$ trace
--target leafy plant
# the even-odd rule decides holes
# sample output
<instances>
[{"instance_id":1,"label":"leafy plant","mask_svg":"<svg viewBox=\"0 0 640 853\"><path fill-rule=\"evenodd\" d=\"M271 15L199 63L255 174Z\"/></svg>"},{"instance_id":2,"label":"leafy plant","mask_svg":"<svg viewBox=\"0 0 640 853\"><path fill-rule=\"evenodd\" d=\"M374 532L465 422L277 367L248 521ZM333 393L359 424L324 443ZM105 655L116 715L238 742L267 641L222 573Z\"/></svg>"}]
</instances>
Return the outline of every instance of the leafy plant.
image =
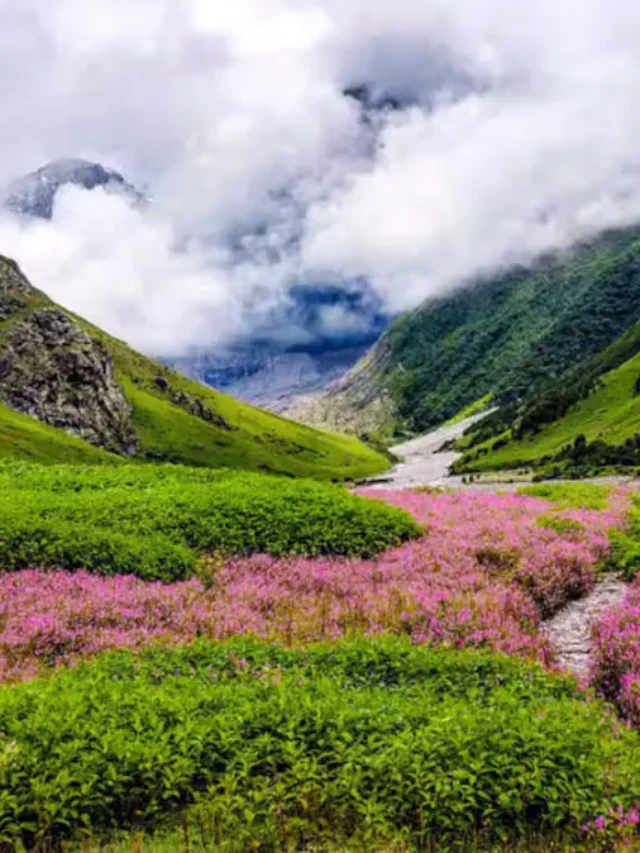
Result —
<instances>
[{"instance_id":1,"label":"leafy plant","mask_svg":"<svg viewBox=\"0 0 640 853\"><path fill-rule=\"evenodd\" d=\"M12 570L33 567L85 568L105 574L130 573L166 581L183 579L195 573L198 555L214 552L235 553L372 555L419 534L419 526L406 514L379 502L358 497L337 486L307 481L294 481L250 473L197 470L170 466L140 466L68 468L9 465L0 468L0 566Z\"/></svg>"},{"instance_id":2,"label":"leafy plant","mask_svg":"<svg viewBox=\"0 0 640 853\"><path fill-rule=\"evenodd\" d=\"M7 845L24 844L29 850L89 834L107 837L125 829L144 833L183 822L186 808L212 849L302 850L327 841L359 837L366 846L384 840L404 843L404 850L424 850L437 841L460 845L476 834L516 839L565 831L578 838L580 824L607 810L612 800L630 810L640 786L640 741L635 731L619 731L601 704L581 701L571 680L545 673L539 667L485 654L444 652L412 647L408 641L362 641L296 653L249 642L215 645L200 643L190 649L149 651L140 657L117 653L47 680L0 691L0 840Z\"/></svg>"}]
</instances>

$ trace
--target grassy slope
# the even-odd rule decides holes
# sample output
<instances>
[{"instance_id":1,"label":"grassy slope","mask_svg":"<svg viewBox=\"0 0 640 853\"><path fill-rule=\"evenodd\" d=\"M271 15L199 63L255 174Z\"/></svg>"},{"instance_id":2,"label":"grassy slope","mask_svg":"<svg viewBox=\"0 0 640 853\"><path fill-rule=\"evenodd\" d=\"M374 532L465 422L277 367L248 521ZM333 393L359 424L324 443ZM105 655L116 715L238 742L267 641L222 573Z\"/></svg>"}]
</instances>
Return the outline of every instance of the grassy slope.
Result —
<instances>
[{"instance_id":1,"label":"grassy slope","mask_svg":"<svg viewBox=\"0 0 640 853\"><path fill-rule=\"evenodd\" d=\"M521 441L510 441L508 445L496 451L490 450L496 439L495 437L477 449L486 448L490 452L466 466L465 470L476 471L515 467L536 461L545 456L555 455L566 445L573 442L577 436L583 434L589 442L599 439L613 445L621 444L640 430L640 398L635 391L636 382L640 376L640 355L636 355L602 377L602 385L587 398L577 403L564 417L545 427L536 435Z\"/></svg>"},{"instance_id":2,"label":"grassy slope","mask_svg":"<svg viewBox=\"0 0 640 853\"><path fill-rule=\"evenodd\" d=\"M45 463L94 464L122 464L122 459L90 445L59 430L42 423L28 416L20 414L0 403L0 461L9 459Z\"/></svg>"},{"instance_id":3,"label":"grassy slope","mask_svg":"<svg viewBox=\"0 0 640 853\"><path fill-rule=\"evenodd\" d=\"M139 439L139 456L150 460L175 462L193 466L226 467L336 480L357 479L380 472L390 466L387 458L353 438L312 429L251 407L167 369L133 350L89 323L67 312L94 338L102 341L114 359L118 379L133 408L133 424ZM97 462L109 460L106 454L61 432L4 409L0 413L0 434L4 439L0 448L0 458L33 459L42 462ZM165 378L170 394L182 392L192 400L198 399L223 420L220 425L202 420L174 402L155 384L159 376ZM54 306L46 296L33 288L27 308L0 325L0 346L3 332L35 310Z\"/></svg>"},{"instance_id":4,"label":"grassy slope","mask_svg":"<svg viewBox=\"0 0 640 853\"><path fill-rule=\"evenodd\" d=\"M446 423L446 426L453 426L458 424L467 419L483 413L491 407L493 400L492 394L488 394L484 397L475 401L471 404L459 412Z\"/></svg>"},{"instance_id":5,"label":"grassy slope","mask_svg":"<svg viewBox=\"0 0 640 853\"><path fill-rule=\"evenodd\" d=\"M123 388L133 407L133 422L141 441L141 450L155 458L192 465L211 465L245 469L304 476L342 479L357 478L381 471L388 467L387 459L354 438L317 430L284 419L238 401L169 371L162 371L170 380L172 386L200 399L226 421L232 429L227 430L205 422L166 400L151 387L147 373L147 365L141 365L142 371L128 367L124 359L116 353L116 360Z\"/></svg>"},{"instance_id":6,"label":"grassy slope","mask_svg":"<svg viewBox=\"0 0 640 853\"><path fill-rule=\"evenodd\" d=\"M533 270L518 269L426 304L421 309L397 320L373 352L377 370L371 381L379 394L383 388L394 398L398 427L421 433L449 419L478 399L492 393L497 400L511 395L528 396L590 355L600 352L640 318L640 244L637 230L607 235L567 256L539 263Z\"/></svg>"},{"instance_id":7,"label":"grassy slope","mask_svg":"<svg viewBox=\"0 0 640 853\"><path fill-rule=\"evenodd\" d=\"M133 423L140 440L140 450L151 458L197 466L221 466L327 479L357 479L386 469L390 465L386 458L354 438L313 429L250 406L174 372L137 353L126 345L84 322L91 335L100 337L113 356L119 380L133 407ZM172 388L199 399L227 422L232 429L225 429L202 420L170 402L157 388L155 381L159 375L164 376Z\"/></svg>"}]
</instances>

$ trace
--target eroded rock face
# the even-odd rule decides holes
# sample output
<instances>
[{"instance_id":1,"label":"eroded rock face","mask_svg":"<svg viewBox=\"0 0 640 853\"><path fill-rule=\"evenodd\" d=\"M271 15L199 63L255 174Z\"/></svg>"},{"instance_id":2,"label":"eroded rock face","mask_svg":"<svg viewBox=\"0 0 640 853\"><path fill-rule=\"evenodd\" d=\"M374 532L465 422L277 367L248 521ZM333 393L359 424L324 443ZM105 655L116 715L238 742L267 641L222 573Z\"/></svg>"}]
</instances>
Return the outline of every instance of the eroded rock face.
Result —
<instances>
[{"instance_id":1,"label":"eroded rock face","mask_svg":"<svg viewBox=\"0 0 640 853\"><path fill-rule=\"evenodd\" d=\"M91 443L119 453L134 454L136 449L136 438L131 421L131 408L115 378L113 362L103 345L91 338L63 312L53 308L34 311L26 320L18 321L8 330L0 347L0 399L12 408L29 415ZM20 292L12 289L6 294L7 300L3 300L2 279L0 275L0 306L10 305L11 298L20 298Z\"/></svg>"},{"instance_id":2,"label":"eroded rock face","mask_svg":"<svg viewBox=\"0 0 640 853\"><path fill-rule=\"evenodd\" d=\"M26 307L30 286L20 271L15 262L0 256L0 322L9 319Z\"/></svg>"}]
</instances>

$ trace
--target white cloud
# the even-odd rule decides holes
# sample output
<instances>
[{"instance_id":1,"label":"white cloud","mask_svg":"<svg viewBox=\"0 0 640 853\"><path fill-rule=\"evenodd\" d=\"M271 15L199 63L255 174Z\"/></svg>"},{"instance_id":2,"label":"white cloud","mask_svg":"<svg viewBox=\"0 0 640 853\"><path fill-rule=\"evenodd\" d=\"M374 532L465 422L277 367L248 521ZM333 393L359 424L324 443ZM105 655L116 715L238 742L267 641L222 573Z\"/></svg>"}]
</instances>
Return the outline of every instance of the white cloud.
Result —
<instances>
[{"instance_id":1,"label":"white cloud","mask_svg":"<svg viewBox=\"0 0 640 853\"><path fill-rule=\"evenodd\" d=\"M84 156L121 169L128 178L150 187L155 203L146 211L129 209L122 200L100 193L68 192L60 199L53 222L22 225L6 217L0 224L0 251L16 256L39 286L60 301L148 351L172 354L193 345L218 344L250 328L287 301L290 285L367 277L390 310L402 310L481 273L567 245L602 228L640 220L640 57L640 8L634 0L544 0L524 5L505 0L305 0L135 0L0 0L0 91L5 131L0 139L0 181L6 181L57 156ZM411 109L382 121L376 146L354 103L341 95L343 87L360 82L413 103ZM344 309L326 310L325 323L350 328Z\"/></svg>"}]
</instances>

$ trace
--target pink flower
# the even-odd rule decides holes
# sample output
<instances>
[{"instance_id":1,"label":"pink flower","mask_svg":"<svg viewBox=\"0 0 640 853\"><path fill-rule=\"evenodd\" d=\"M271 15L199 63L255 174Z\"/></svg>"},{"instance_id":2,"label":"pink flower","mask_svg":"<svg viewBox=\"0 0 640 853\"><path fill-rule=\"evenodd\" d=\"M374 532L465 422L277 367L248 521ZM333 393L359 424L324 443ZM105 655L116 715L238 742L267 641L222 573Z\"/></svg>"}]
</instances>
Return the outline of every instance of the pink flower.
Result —
<instances>
[{"instance_id":1,"label":"pink flower","mask_svg":"<svg viewBox=\"0 0 640 853\"><path fill-rule=\"evenodd\" d=\"M198 637L217 639L245 633L288 644L386 632L410 635L413 642L457 648L488 648L552 663L554 655L542 627L542 618L594 586L598 564L608 553L607 531L611 525L622 526L628 501L623 492L616 493L607 512L560 512L541 499L474 493L419 493L390 491L372 494L411 512L427 528L424 537L371 560L257 556L231 559L216 566L215 584L208 589L196 579L167 586L130 577L106 578L84 573L33 571L0 575L0 681L34 677L42 665L67 665L110 648L139 649L150 645L188 643ZM620 642L620 628L626 638L640 637L640 606L632 600L625 611L624 625L605 621L599 647L602 660L614 660L603 676L627 703L636 702L640 656L631 642ZM562 532L543 524L549 513L578 522Z\"/></svg>"}]
</instances>

